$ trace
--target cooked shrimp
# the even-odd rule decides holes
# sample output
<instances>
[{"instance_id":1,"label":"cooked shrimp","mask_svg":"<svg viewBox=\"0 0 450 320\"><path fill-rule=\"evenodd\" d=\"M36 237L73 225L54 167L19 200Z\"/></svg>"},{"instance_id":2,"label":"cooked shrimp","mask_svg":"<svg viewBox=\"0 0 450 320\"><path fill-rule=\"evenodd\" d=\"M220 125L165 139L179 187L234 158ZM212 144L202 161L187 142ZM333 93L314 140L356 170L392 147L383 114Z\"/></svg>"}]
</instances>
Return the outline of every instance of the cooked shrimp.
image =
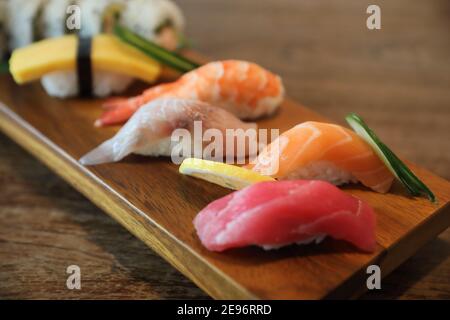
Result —
<instances>
[{"instance_id":1,"label":"cooked shrimp","mask_svg":"<svg viewBox=\"0 0 450 320\"><path fill-rule=\"evenodd\" d=\"M273 113L278 107L284 98L284 88L280 77L253 63L234 60L228 60L209 63L199 68L185 74L176 81L171 83L159 85L146 90L141 95L130 98L116 98L108 101L103 105L107 110L96 122L96 126L102 126L122 123L129 119L134 112L146 103L157 98L166 97L171 97L200 100L225 109L242 119L253 119Z\"/></svg>"}]
</instances>

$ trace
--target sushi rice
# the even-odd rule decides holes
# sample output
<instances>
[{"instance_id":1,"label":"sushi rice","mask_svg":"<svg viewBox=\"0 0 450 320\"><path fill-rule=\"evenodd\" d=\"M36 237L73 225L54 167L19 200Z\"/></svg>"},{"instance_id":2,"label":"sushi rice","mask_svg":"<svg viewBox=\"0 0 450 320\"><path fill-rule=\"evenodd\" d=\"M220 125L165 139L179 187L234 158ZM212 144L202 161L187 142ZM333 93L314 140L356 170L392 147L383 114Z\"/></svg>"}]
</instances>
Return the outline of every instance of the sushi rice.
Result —
<instances>
[{"instance_id":1,"label":"sushi rice","mask_svg":"<svg viewBox=\"0 0 450 320\"><path fill-rule=\"evenodd\" d=\"M59 98L64 98L76 96L78 93L78 87L77 74L73 71L56 71L58 72L53 72L46 75L41 79L41 83L48 95ZM126 90L133 80L131 77L107 71L100 70L96 70L93 75L93 95L97 97L105 97L114 94L118 94Z\"/></svg>"}]
</instances>

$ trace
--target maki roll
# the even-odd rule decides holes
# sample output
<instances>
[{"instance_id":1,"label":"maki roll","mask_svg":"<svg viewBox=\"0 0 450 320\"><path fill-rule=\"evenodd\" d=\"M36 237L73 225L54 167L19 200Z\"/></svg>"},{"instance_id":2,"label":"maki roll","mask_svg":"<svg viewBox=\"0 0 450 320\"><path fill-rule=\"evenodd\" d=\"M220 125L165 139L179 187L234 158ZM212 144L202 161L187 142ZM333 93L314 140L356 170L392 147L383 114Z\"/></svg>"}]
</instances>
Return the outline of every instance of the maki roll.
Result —
<instances>
[{"instance_id":1,"label":"maki roll","mask_svg":"<svg viewBox=\"0 0 450 320\"><path fill-rule=\"evenodd\" d=\"M72 33L78 33L83 37L91 37L103 33L110 33L117 21L142 37L172 50L176 49L182 41L182 32L184 25L184 19L181 11L176 4L169 0L30 0L0 0L0 25L2 21L1 15L8 17L7 26L9 33L9 47L11 51L17 48L23 47L41 39L60 36ZM73 5L79 6L80 12L80 30L71 30L67 27L68 8Z\"/></svg>"},{"instance_id":2,"label":"maki roll","mask_svg":"<svg viewBox=\"0 0 450 320\"><path fill-rule=\"evenodd\" d=\"M6 0L0 0L0 64L2 63L5 57L7 50L7 39L6 24L6 20L7 16L6 13L6 9L7 5Z\"/></svg>"},{"instance_id":3,"label":"maki roll","mask_svg":"<svg viewBox=\"0 0 450 320\"><path fill-rule=\"evenodd\" d=\"M115 18L119 16L121 11L123 10L127 2L124 0L77 0L81 11L81 24L80 35L83 37L91 37L98 34L110 32L115 21Z\"/></svg>"},{"instance_id":4,"label":"maki roll","mask_svg":"<svg viewBox=\"0 0 450 320\"><path fill-rule=\"evenodd\" d=\"M135 33L148 40L156 43L170 50L174 50L182 43L182 34L184 27L184 18L182 13L178 6L173 2L168 0L128 0L125 8L122 12L120 18L121 24L125 26Z\"/></svg>"},{"instance_id":5,"label":"maki roll","mask_svg":"<svg viewBox=\"0 0 450 320\"><path fill-rule=\"evenodd\" d=\"M98 67L96 59L89 70L89 63L78 63L82 61L91 61L90 48L95 49L95 43L105 41L118 52L131 51L116 44L120 41L111 36L105 37L105 34L110 33L116 23L121 24L148 40L153 41L169 49L177 49L182 39L181 34L184 24L184 20L180 9L172 2L167 0L9 0L0 0L0 56L5 51L12 51L19 48L27 47L26 53L33 51L36 47L28 48L33 42L48 38L57 39L60 45L39 54L48 55L48 59L52 57L52 50L71 52L72 64L46 70L38 76L44 88L50 95L65 98L89 91L91 95L102 97L124 91L135 78L146 80L151 82L159 72L159 68L153 68L156 62L152 60L152 67L148 75L139 75L135 73L130 73L124 65L118 70L110 64L106 68ZM61 45L69 34L79 36L79 39L95 39L93 43L77 47L89 49L80 51L81 56L75 54L75 43L68 48ZM68 8L73 5L78 6L80 11L80 30L69 30L67 23L69 16L74 12L68 12ZM1 31L1 24L4 20L7 26L9 48L5 48L5 33ZM88 75L89 82L81 81L79 70ZM149 63L148 58L142 54L142 63ZM132 63L136 63L136 53L131 54ZM32 63L35 58L32 54L27 57ZM47 62L40 61L41 65L50 66ZM73 65L86 67L78 70ZM108 60L106 53L102 61ZM24 65L29 66L28 62L21 61ZM17 72L18 67L16 62L14 67ZM88 52L83 58L83 52ZM84 91L82 87L90 88ZM47 46L49 43L37 47ZM21 51L15 55L22 55ZM18 61L12 57L11 61ZM19 70L23 67L19 64Z\"/></svg>"},{"instance_id":6,"label":"maki roll","mask_svg":"<svg viewBox=\"0 0 450 320\"><path fill-rule=\"evenodd\" d=\"M48 0L11 0L7 2L7 8L6 12L8 16L7 22L9 33L9 49L12 50L29 45L33 42L42 39L43 35L42 13Z\"/></svg>"},{"instance_id":7,"label":"maki roll","mask_svg":"<svg viewBox=\"0 0 450 320\"><path fill-rule=\"evenodd\" d=\"M49 38L62 36L73 32L77 32L77 30L69 30L67 27L67 22L68 14L67 9L73 5L77 5L77 0L48 0L43 10L42 17L43 30L43 34L44 38Z\"/></svg>"}]
</instances>

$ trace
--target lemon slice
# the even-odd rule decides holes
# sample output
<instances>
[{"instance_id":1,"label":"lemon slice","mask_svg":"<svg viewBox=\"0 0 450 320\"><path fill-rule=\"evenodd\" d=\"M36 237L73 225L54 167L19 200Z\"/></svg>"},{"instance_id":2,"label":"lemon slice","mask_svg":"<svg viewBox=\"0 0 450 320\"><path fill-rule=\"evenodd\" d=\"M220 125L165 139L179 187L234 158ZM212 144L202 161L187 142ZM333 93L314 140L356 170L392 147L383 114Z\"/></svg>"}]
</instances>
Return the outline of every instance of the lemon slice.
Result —
<instances>
[{"instance_id":1,"label":"lemon slice","mask_svg":"<svg viewBox=\"0 0 450 320\"><path fill-rule=\"evenodd\" d=\"M264 176L250 170L236 166L223 163L200 159L192 158L187 158L182 163L179 168L180 173L202 179L221 186L235 190L239 190L254 183L266 181L276 181L272 177Z\"/></svg>"}]
</instances>

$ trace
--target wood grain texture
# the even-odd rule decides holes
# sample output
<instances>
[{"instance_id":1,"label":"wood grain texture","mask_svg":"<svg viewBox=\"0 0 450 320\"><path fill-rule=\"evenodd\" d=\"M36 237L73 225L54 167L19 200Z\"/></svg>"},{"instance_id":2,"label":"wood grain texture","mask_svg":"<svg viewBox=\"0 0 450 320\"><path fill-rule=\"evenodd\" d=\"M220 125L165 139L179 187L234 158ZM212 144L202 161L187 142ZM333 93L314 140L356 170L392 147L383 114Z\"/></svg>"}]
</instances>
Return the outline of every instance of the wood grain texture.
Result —
<instances>
[{"instance_id":1,"label":"wood grain texture","mask_svg":"<svg viewBox=\"0 0 450 320\"><path fill-rule=\"evenodd\" d=\"M258 248L243 248L220 253L208 252L200 243L193 228L192 221L198 211L215 199L227 194L229 190L194 179L179 175L177 166L162 158L129 157L121 162L83 168L76 160L114 133L115 128L102 129L91 126L101 110L97 107L101 101L73 99L64 101L53 99L47 96L39 85L35 84L19 87L7 76L0 79L0 98L6 105L0 104L0 129L57 173L159 254L214 298L225 298L314 299L351 297L364 291L366 287L366 265L378 263L386 275L415 252L417 248L447 228L450 223L450 183L417 167L412 168L436 194L439 204L432 204L425 198L410 198L401 186L395 184L389 194L379 194L356 185L346 186L347 191L367 201L377 212L377 239L378 247L374 255L359 252L346 243L329 240L318 246L294 246L267 253ZM258 122L261 127L278 128L282 132L303 121L325 119L287 99L276 115Z\"/></svg>"},{"instance_id":2,"label":"wood grain texture","mask_svg":"<svg viewBox=\"0 0 450 320\"><path fill-rule=\"evenodd\" d=\"M343 5L347 10L327 7L319 1L317 7L301 3L297 5L290 1L264 2L256 7L231 1L216 3L200 1L193 1L182 4L186 9L188 15L195 17L202 7L202 20L211 28L202 28L202 24L191 24L191 33L196 34L197 46L206 54L220 58L224 57L239 57L258 61L282 74L288 87L290 95L316 108L328 116L336 119L348 111L358 111L366 117L388 143L414 161L425 164L448 178L448 139L441 139L430 145L429 140L437 135L445 136L448 132L448 93L445 89L448 84L448 53L448 43L439 40L439 35L443 36L443 18L435 22L437 13L445 15L446 10L437 10L445 4L436 1L428 5L434 8L426 10L417 2L413 5L395 8L397 13L405 9L413 16L421 17L430 22L423 34L413 35L408 31L408 37L425 37L430 30L435 36L422 46L418 46L416 51L425 50L425 55L407 50L414 39L407 41L398 35L392 39L378 38L377 42L372 44L372 49L386 50L391 54L391 58L379 57L377 53L369 52L363 48L355 51L356 43L362 39L358 32L366 34L364 29L347 30L346 37L335 39L336 28L327 27L312 19L320 14L328 18L342 17L334 21L350 25L355 24L358 16L360 5L351 1ZM408 296L408 290L415 285L419 285L418 290L410 297L448 297L448 252L448 231L441 241L417 256L421 266L415 274L408 277L409 269L403 270L397 281L389 282L389 276L385 283L391 283L392 292L390 296ZM10 268L10 272L1 272L3 283L11 284L3 295L12 297L26 295L14 278L24 279L23 283L34 283L28 279L42 279L44 283L33 297L45 296L45 282L54 271L63 278L56 267L37 268L37 277L31 278L33 273L20 271L19 263L11 263L14 259L2 259L5 263L3 270ZM106 290L101 291L102 286L93 281L79 293L64 291L64 283L59 282L59 291L54 289L56 282L48 281L48 291L56 292L70 296L84 295L84 297L100 297L110 295L110 297L133 297L132 293L126 293L127 282L120 272L92 271L92 277L96 274L102 274L108 277L114 274L120 287L115 291L105 285ZM23 226L19 220L13 220L17 215L10 214L5 217L10 223L6 229L12 231L2 233L3 240L0 249L8 257L14 257L14 247L10 247L16 234L21 234L16 241L25 243L20 248L29 248L32 257L36 257L32 250L34 243L40 243L33 238L26 240L26 233L14 232L17 225ZM45 235L37 234L43 245L39 249L56 247L54 240L62 238L55 236L61 226L49 218L47 228L54 228L55 234L50 231L50 238L42 240ZM180 288L189 288L193 290L175 292L173 296L202 297L203 295L185 283L181 282ZM60 253L46 258L41 266L53 261L66 259L62 265L71 257L66 253ZM78 234L74 247L79 248L87 242L96 244L96 241L81 241L87 237ZM18 209L23 219L27 211L40 210L30 205ZM62 195L51 189L46 194L55 194L49 198L58 203ZM419 70L410 67L410 61L425 64L426 68ZM292 14L292 6L299 8L297 15L302 18L288 19ZM277 51L290 46L295 54L291 55ZM164 293L177 286L166 285L166 291L160 291L159 297L171 296ZM234 22L244 17L248 18L245 27ZM169 272L165 264L160 261L159 272ZM427 274L431 271L437 272L434 280L427 280ZM266 26L274 19L277 33ZM158 290L147 292L147 297L158 297ZM68 206L75 205L75 211L80 200L67 201ZM153 276L154 282L164 288L164 281L158 282L158 277ZM103 236L110 242L116 240L106 232ZM135 297L146 297L144 292L138 289ZM266 47L268 39L274 44L269 51ZM21 186L25 188L32 181L23 181ZM382 4L382 8L392 9L393 5ZM120 247L125 247L128 241L120 241ZM292 68L293 61L303 68ZM138 273L153 274L140 268ZM278 18L267 13L272 11L277 12ZM115 256L104 259L109 263L114 260ZM397 29L411 30L401 24ZM30 291L37 290L38 284L34 287L30 284ZM384 290L380 293L389 297L389 291ZM31 260L26 266L32 269L33 265ZM398 136L402 131L412 134ZM219 31L223 37L213 37ZM427 101L427 109L423 110L423 103ZM171 272L170 277L181 279ZM423 132L422 128L430 128L429 132ZM6 203L11 200L9 196L4 198ZM369 66L369 75L363 71ZM93 291L92 287L100 288L98 292ZM234 21L227 22L232 14ZM40 218L46 219L46 215L41 213ZM437 252L430 256L426 252ZM33 203L27 201L26 196L23 203ZM238 43L237 48L230 43ZM381 79L387 75L388 81ZM47 239L49 247L44 247ZM300 43L306 39L311 42ZM391 42L391 48L385 48ZM417 75L426 75L422 79ZM34 192L40 191L38 186ZM13 166L19 165L12 161ZM94 257L91 261L97 261Z\"/></svg>"}]
</instances>

